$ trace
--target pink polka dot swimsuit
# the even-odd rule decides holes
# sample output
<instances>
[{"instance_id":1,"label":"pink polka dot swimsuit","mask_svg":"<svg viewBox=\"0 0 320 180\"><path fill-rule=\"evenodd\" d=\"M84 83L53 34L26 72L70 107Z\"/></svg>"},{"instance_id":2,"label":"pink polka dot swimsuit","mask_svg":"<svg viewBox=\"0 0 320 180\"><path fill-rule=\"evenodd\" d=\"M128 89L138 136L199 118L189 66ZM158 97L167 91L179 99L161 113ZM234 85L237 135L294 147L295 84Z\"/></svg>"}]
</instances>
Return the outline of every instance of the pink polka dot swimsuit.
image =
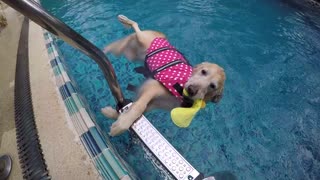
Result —
<instances>
[{"instance_id":1,"label":"pink polka dot swimsuit","mask_svg":"<svg viewBox=\"0 0 320 180\"><path fill-rule=\"evenodd\" d=\"M154 78L160 82L176 97L182 100L182 95L174 87L174 85L179 84L183 88L185 84L192 75L192 68L182 54L177 51L165 38L155 38L152 42L150 46L147 51L146 61L145 59L146 67L152 72L161 69L154 74ZM161 48L164 48L167 47L167 49L162 51L158 52ZM167 65L172 65L163 69L161 68ZM179 62L176 61L179 60Z\"/></svg>"}]
</instances>

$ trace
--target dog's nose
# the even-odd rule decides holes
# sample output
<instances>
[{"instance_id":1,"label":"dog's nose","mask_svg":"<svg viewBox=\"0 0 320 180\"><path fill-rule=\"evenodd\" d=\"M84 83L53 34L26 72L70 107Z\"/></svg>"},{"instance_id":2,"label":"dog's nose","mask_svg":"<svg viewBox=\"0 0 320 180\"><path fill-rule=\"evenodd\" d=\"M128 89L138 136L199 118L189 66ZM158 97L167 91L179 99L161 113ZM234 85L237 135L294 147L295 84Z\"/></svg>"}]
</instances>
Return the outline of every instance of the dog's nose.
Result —
<instances>
[{"instance_id":1,"label":"dog's nose","mask_svg":"<svg viewBox=\"0 0 320 180\"><path fill-rule=\"evenodd\" d=\"M198 91L196 87L192 85L190 85L187 89L187 91L190 97L191 95L191 97L195 95L196 95Z\"/></svg>"}]
</instances>

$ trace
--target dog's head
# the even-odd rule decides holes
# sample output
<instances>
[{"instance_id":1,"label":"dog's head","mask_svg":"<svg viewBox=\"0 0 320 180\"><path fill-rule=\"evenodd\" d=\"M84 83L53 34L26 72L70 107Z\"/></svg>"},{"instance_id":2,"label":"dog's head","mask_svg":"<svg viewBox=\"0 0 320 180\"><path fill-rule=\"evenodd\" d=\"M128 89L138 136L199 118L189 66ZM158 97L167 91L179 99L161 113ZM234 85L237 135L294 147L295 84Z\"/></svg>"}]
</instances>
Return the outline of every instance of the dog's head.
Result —
<instances>
[{"instance_id":1,"label":"dog's head","mask_svg":"<svg viewBox=\"0 0 320 180\"><path fill-rule=\"evenodd\" d=\"M185 85L185 88L191 98L195 100L196 99L202 99L208 102L212 101L210 102L218 103L221 99L223 94L224 84L226 77L224 71L224 69L217 65L212 63L204 62L194 67L192 75Z\"/></svg>"}]
</instances>

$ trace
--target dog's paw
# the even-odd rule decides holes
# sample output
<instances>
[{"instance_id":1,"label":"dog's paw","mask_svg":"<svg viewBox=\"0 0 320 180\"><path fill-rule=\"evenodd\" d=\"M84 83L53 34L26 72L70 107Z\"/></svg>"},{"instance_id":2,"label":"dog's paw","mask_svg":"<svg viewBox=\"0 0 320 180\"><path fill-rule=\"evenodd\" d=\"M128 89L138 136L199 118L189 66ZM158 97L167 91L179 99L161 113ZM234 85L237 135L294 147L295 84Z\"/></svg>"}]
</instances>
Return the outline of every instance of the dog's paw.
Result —
<instances>
[{"instance_id":1,"label":"dog's paw","mask_svg":"<svg viewBox=\"0 0 320 180\"><path fill-rule=\"evenodd\" d=\"M105 54L109 52L110 50L110 46L106 46L103 50L103 51Z\"/></svg>"},{"instance_id":2,"label":"dog's paw","mask_svg":"<svg viewBox=\"0 0 320 180\"><path fill-rule=\"evenodd\" d=\"M130 126L134 123L128 119L127 119L121 115L116 122L113 123L110 129L109 135L114 136L118 135L124 132L130 128Z\"/></svg>"},{"instance_id":3,"label":"dog's paw","mask_svg":"<svg viewBox=\"0 0 320 180\"><path fill-rule=\"evenodd\" d=\"M142 114L141 110L140 110L134 105L132 105L128 111L119 115L117 116L119 116L116 122L113 123L110 129L110 133L108 133L112 136L118 135L129 129L130 127Z\"/></svg>"},{"instance_id":4,"label":"dog's paw","mask_svg":"<svg viewBox=\"0 0 320 180\"><path fill-rule=\"evenodd\" d=\"M114 120L118 118L119 114L117 111L110 106L108 106L101 109L102 114L106 116L106 117Z\"/></svg>"}]
</instances>

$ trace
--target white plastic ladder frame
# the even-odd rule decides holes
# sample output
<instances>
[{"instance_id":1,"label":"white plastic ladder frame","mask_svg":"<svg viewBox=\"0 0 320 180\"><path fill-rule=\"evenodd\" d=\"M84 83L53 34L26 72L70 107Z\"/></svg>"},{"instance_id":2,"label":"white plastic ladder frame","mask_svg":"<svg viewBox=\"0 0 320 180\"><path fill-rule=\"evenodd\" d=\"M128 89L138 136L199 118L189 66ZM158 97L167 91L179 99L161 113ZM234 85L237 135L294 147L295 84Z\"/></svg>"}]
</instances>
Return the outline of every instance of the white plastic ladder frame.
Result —
<instances>
[{"instance_id":1,"label":"white plastic ladder frame","mask_svg":"<svg viewBox=\"0 0 320 180\"><path fill-rule=\"evenodd\" d=\"M143 114L141 117L134 122L130 129L134 132L150 151L160 162L170 173L173 177L179 180L193 180L204 179L203 175L199 172L179 153L161 134L149 121ZM133 103L130 103L121 109L119 113L125 113Z\"/></svg>"}]
</instances>

